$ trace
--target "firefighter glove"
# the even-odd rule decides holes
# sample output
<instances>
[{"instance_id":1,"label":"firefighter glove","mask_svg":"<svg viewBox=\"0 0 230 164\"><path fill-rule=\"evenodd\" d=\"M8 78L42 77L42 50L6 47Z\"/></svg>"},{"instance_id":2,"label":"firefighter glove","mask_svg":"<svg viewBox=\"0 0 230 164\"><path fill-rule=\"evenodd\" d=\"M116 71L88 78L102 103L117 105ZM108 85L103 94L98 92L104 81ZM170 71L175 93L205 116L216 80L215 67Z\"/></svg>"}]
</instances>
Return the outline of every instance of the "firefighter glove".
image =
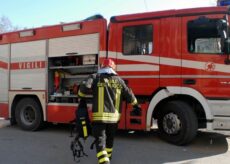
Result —
<instances>
[{"instance_id":1,"label":"firefighter glove","mask_svg":"<svg viewBox=\"0 0 230 164\"><path fill-rule=\"evenodd\" d=\"M134 116L141 116L141 106L137 104L133 106L133 110L131 111L131 115Z\"/></svg>"}]
</instances>

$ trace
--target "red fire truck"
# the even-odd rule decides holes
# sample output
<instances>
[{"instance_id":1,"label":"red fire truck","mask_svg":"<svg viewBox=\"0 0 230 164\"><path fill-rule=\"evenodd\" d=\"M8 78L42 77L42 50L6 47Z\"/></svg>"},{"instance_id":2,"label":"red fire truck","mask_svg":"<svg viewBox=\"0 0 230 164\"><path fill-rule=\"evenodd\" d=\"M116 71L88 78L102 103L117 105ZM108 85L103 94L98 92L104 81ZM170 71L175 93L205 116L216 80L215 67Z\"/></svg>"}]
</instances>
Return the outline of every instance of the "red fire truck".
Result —
<instances>
[{"instance_id":1,"label":"red fire truck","mask_svg":"<svg viewBox=\"0 0 230 164\"><path fill-rule=\"evenodd\" d=\"M190 142L196 135L198 129L202 128L212 131L219 132L230 130L230 59L229 24L228 20L230 11L227 7L210 7L202 8L161 11L111 17L108 27L106 20L100 16L95 16L82 21L13 32L0 34L0 117L11 120L12 124L17 123L22 129L33 131L39 129L44 122L61 123L67 123L74 118L74 112L78 104L78 99L76 92L78 84L90 74L97 72L102 60L107 57L114 59L117 65L117 72L126 82L133 91L137 97L142 109L142 116L134 116L130 115L131 108L130 104L123 103L122 116L119 125L119 129L139 130L150 131L156 119L160 137L173 144L182 145ZM87 101L89 110L91 106L89 97Z\"/></svg>"}]
</instances>

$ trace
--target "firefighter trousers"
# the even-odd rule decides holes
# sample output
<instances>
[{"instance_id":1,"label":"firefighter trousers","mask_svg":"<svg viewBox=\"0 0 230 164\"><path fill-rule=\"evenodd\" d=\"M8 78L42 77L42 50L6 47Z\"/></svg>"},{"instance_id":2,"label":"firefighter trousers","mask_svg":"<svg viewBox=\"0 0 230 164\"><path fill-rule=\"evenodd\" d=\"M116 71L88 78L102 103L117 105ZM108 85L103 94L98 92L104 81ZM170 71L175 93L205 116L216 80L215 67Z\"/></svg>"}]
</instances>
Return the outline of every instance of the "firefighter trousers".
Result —
<instances>
[{"instance_id":1,"label":"firefighter trousers","mask_svg":"<svg viewBox=\"0 0 230 164\"><path fill-rule=\"evenodd\" d=\"M98 162L100 164L110 164L111 156L112 158L113 145L115 133L117 129L118 125L117 123L93 123L92 126L92 133L95 138L95 142L97 154Z\"/></svg>"}]
</instances>

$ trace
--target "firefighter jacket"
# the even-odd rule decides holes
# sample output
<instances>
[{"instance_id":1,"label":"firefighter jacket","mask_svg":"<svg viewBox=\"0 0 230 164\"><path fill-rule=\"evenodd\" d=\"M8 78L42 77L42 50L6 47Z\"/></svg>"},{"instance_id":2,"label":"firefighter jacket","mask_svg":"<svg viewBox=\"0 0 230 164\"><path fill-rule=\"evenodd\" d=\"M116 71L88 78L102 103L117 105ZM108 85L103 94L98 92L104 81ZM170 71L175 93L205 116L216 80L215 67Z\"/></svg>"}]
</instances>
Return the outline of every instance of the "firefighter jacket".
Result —
<instances>
[{"instance_id":1,"label":"firefighter jacket","mask_svg":"<svg viewBox=\"0 0 230 164\"><path fill-rule=\"evenodd\" d=\"M121 110L120 112L122 100L125 100L133 105L137 105L137 101L132 91L127 87L125 83L120 77L115 74L99 73L95 74L91 74L87 79L82 82L79 88L78 95L81 97L85 97L90 94L94 95L93 96L93 100L92 119L93 122L110 123L115 123L119 122Z\"/></svg>"}]
</instances>

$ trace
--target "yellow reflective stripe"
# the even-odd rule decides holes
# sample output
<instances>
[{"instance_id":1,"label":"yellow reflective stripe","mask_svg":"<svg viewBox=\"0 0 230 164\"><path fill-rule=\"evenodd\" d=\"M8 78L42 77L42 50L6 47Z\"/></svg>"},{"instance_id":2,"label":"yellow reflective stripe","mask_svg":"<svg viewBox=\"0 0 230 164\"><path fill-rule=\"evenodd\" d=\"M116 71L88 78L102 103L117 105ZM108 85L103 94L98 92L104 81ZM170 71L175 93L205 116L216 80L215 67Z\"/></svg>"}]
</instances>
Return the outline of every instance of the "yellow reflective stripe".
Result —
<instances>
[{"instance_id":1,"label":"yellow reflective stripe","mask_svg":"<svg viewBox=\"0 0 230 164\"><path fill-rule=\"evenodd\" d=\"M83 126L83 133L84 137L87 137L88 135L87 131L87 127L85 126Z\"/></svg>"},{"instance_id":2,"label":"yellow reflective stripe","mask_svg":"<svg viewBox=\"0 0 230 164\"><path fill-rule=\"evenodd\" d=\"M104 87L102 87L102 97L101 95L102 98L101 103L102 101L101 106L102 104L101 111L102 113L104 110Z\"/></svg>"},{"instance_id":3,"label":"yellow reflective stripe","mask_svg":"<svg viewBox=\"0 0 230 164\"><path fill-rule=\"evenodd\" d=\"M111 121L115 122L119 121L119 118L112 118L108 117L108 118L99 117L95 117L94 116L93 121Z\"/></svg>"},{"instance_id":4,"label":"yellow reflective stripe","mask_svg":"<svg viewBox=\"0 0 230 164\"><path fill-rule=\"evenodd\" d=\"M130 104L133 105L137 104L137 99L135 97L135 100Z\"/></svg>"},{"instance_id":5,"label":"yellow reflective stripe","mask_svg":"<svg viewBox=\"0 0 230 164\"><path fill-rule=\"evenodd\" d=\"M115 116L117 117L105 116L93 116L93 118L103 118L107 119L105 118L112 119L117 119L121 117Z\"/></svg>"},{"instance_id":6,"label":"yellow reflective stripe","mask_svg":"<svg viewBox=\"0 0 230 164\"><path fill-rule=\"evenodd\" d=\"M115 113L104 113L106 112L102 113L93 113L92 115L96 117L119 117L120 116L119 112L116 111Z\"/></svg>"},{"instance_id":7,"label":"yellow reflective stripe","mask_svg":"<svg viewBox=\"0 0 230 164\"><path fill-rule=\"evenodd\" d=\"M101 159L100 158L99 163L108 162L110 161L108 157L105 157Z\"/></svg>"},{"instance_id":8,"label":"yellow reflective stripe","mask_svg":"<svg viewBox=\"0 0 230 164\"><path fill-rule=\"evenodd\" d=\"M87 131L87 127L85 126L83 126L83 133L84 137L87 137L88 135Z\"/></svg>"},{"instance_id":9,"label":"yellow reflective stripe","mask_svg":"<svg viewBox=\"0 0 230 164\"><path fill-rule=\"evenodd\" d=\"M113 149L111 148L105 148L106 152L107 150L108 155L106 155L110 158L112 155L112 153Z\"/></svg>"},{"instance_id":10,"label":"yellow reflective stripe","mask_svg":"<svg viewBox=\"0 0 230 164\"><path fill-rule=\"evenodd\" d=\"M103 155L107 155L107 151L104 150L99 152L98 151L97 156L98 158Z\"/></svg>"},{"instance_id":11,"label":"yellow reflective stripe","mask_svg":"<svg viewBox=\"0 0 230 164\"><path fill-rule=\"evenodd\" d=\"M111 121L109 120L113 121L112 120L114 121L119 120L118 118L106 117L94 117L93 120L106 120Z\"/></svg>"},{"instance_id":12,"label":"yellow reflective stripe","mask_svg":"<svg viewBox=\"0 0 230 164\"><path fill-rule=\"evenodd\" d=\"M87 123L84 121L82 121L82 125L85 125Z\"/></svg>"},{"instance_id":13,"label":"yellow reflective stripe","mask_svg":"<svg viewBox=\"0 0 230 164\"><path fill-rule=\"evenodd\" d=\"M113 149L111 148L106 148L105 151L106 149L107 153L111 153Z\"/></svg>"},{"instance_id":14,"label":"yellow reflective stripe","mask_svg":"<svg viewBox=\"0 0 230 164\"><path fill-rule=\"evenodd\" d=\"M100 121L98 120L107 121L119 121L120 117L120 113L117 111L114 112L116 113L93 113L93 120Z\"/></svg>"},{"instance_id":15,"label":"yellow reflective stripe","mask_svg":"<svg viewBox=\"0 0 230 164\"><path fill-rule=\"evenodd\" d=\"M101 94L100 91L101 93L101 87L99 87L98 90L98 113L101 107L101 96L100 98Z\"/></svg>"},{"instance_id":16,"label":"yellow reflective stripe","mask_svg":"<svg viewBox=\"0 0 230 164\"><path fill-rule=\"evenodd\" d=\"M82 93L79 89L78 94L80 97L86 97L86 94Z\"/></svg>"},{"instance_id":17,"label":"yellow reflective stripe","mask_svg":"<svg viewBox=\"0 0 230 164\"><path fill-rule=\"evenodd\" d=\"M98 90L98 113L102 113L104 109L104 87L99 87Z\"/></svg>"},{"instance_id":18,"label":"yellow reflective stripe","mask_svg":"<svg viewBox=\"0 0 230 164\"><path fill-rule=\"evenodd\" d=\"M120 101L121 89L116 89L116 94L115 107L117 111L119 111L120 103Z\"/></svg>"},{"instance_id":19,"label":"yellow reflective stripe","mask_svg":"<svg viewBox=\"0 0 230 164\"><path fill-rule=\"evenodd\" d=\"M86 121L82 121L81 123L83 126L83 133L84 137L87 137L88 135L86 124Z\"/></svg>"},{"instance_id":20,"label":"yellow reflective stripe","mask_svg":"<svg viewBox=\"0 0 230 164\"><path fill-rule=\"evenodd\" d=\"M107 121L119 121L120 117L120 113L116 111L115 113L93 113L92 117L93 115L93 120L97 120L98 122L98 120Z\"/></svg>"}]
</instances>

